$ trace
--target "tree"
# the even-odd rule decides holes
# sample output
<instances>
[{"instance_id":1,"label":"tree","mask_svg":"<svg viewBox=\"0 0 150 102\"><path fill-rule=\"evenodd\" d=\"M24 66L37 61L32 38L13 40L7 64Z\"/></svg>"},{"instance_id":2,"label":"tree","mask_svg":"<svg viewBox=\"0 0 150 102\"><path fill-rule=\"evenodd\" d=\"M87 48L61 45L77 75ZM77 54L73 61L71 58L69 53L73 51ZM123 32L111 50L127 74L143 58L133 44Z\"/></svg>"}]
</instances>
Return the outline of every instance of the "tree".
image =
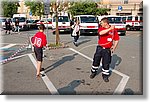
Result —
<instances>
[{"instance_id":1,"label":"tree","mask_svg":"<svg viewBox=\"0 0 150 102\"><path fill-rule=\"evenodd\" d=\"M30 10L34 16L39 16L41 20L41 17L44 13L44 7L41 1L39 0L33 0L35 1L31 0L33 1L25 1L25 5L28 6L29 6Z\"/></svg>"},{"instance_id":2,"label":"tree","mask_svg":"<svg viewBox=\"0 0 150 102\"><path fill-rule=\"evenodd\" d=\"M18 0L14 1L6 0L8 1L4 0L1 2L1 5L3 9L2 11L4 12L2 12L3 16L7 17L11 17L10 18L14 15L13 14L17 13L17 12L19 5Z\"/></svg>"},{"instance_id":3,"label":"tree","mask_svg":"<svg viewBox=\"0 0 150 102\"><path fill-rule=\"evenodd\" d=\"M108 9L104 8L97 8L97 4L94 2L89 2L83 1L85 2L76 2L72 3L70 9L69 7L69 11L73 16L76 15L82 15L86 14L95 15L102 15L107 13Z\"/></svg>"}]
</instances>

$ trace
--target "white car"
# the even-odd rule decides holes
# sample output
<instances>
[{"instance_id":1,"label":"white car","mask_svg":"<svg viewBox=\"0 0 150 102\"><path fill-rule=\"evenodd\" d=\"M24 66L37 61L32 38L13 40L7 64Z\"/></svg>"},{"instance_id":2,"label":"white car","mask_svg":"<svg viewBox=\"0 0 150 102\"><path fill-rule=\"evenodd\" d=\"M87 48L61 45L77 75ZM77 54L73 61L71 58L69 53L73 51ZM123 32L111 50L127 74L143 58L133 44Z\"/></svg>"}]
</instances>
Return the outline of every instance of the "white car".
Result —
<instances>
[{"instance_id":1,"label":"white car","mask_svg":"<svg viewBox=\"0 0 150 102\"><path fill-rule=\"evenodd\" d=\"M86 35L92 34L96 34L97 36L98 32L98 20L96 16L92 15L78 15L73 17L78 20L80 22L79 26L80 24L80 34L88 34Z\"/></svg>"},{"instance_id":2,"label":"white car","mask_svg":"<svg viewBox=\"0 0 150 102\"><path fill-rule=\"evenodd\" d=\"M38 27L40 24L44 24L46 28L52 28L52 19L50 18L46 19L48 18L43 18L45 19L42 19L36 23Z\"/></svg>"},{"instance_id":3,"label":"white car","mask_svg":"<svg viewBox=\"0 0 150 102\"><path fill-rule=\"evenodd\" d=\"M59 32L69 32L70 33L71 32L70 21L69 17L67 16L58 16L58 28ZM56 28L56 19L57 18L53 17L52 22L52 26L53 34L55 34Z\"/></svg>"}]
</instances>

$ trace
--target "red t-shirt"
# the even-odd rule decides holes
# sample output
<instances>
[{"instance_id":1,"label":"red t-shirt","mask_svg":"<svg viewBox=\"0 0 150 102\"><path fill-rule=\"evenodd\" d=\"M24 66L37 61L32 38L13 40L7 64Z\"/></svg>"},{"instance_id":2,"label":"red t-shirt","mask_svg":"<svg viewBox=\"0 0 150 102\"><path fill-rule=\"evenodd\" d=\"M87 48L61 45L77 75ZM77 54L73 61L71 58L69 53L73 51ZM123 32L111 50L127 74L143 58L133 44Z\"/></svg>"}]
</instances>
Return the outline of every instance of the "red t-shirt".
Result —
<instances>
[{"instance_id":1,"label":"red t-shirt","mask_svg":"<svg viewBox=\"0 0 150 102\"><path fill-rule=\"evenodd\" d=\"M117 41L118 40L120 39L118 33L116 29L112 30L111 30L108 32L106 33L108 34L100 35L99 36L98 44L103 47L106 48L111 48L113 44L113 40ZM99 33L103 30L108 29L106 28L101 27L98 29L98 33Z\"/></svg>"},{"instance_id":2,"label":"red t-shirt","mask_svg":"<svg viewBox=\"0 0 150 102\"><path fill-rule=\"evenodd\" d=\"M34 44L33 42L34 46L41 48L44 46L46 46L47 43L46 36L43 32L37 32L34 36Z\"/></svg>"}]
</instances>

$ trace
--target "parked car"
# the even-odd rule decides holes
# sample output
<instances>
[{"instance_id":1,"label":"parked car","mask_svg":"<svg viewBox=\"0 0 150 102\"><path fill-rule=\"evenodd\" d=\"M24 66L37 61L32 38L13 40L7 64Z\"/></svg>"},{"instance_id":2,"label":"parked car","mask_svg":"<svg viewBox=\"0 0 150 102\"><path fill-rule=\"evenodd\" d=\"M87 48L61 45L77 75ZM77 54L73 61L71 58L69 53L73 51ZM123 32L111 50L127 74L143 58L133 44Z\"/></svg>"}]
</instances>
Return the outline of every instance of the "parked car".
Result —
<instances>
[{"instance_id":1,"label":"parked car","mask_svg":"<svg viewBox=\"0 0 150 102\"><path fill-rule=\"evenodd\" d=\"M83 34L87 34L87 35L91 34L95 35L96 34L97 36L98 32L98 20L96 16L92 15L78 15L73 17L78 20L80 22L79 26L80 24L80 34L82 35Z\"/></svg>"},{"instance_id":2,"label":"parked car","mask_svg":"<svg viewBox=\"0 0 150 102\"><path fill-rule=\"evenodd\" d=\"M132 15L130 16L126 16L126 22L125 20L126 24L126 30L143 30L143 17L141 16Z\"/></svg>"},{"instance_id":3,"label":"parked car","mask_svg":"<svg viewBox=\"0 0 150 102\"><path fill-rule=\"evenodd\" d=\"M26 21L29 28L30 29L37 29L37 24L36 23L40 20L28 20Z\"/></svg>"},{"instance_id":4,"label":"parked car","mask_svg":"<svg viewBox=\"0 0 150 102\"><path fill-rule=\"evenodd\" d=\"M6 18L2 18L4 17L0 18L0 27L3 29L7 28L5 26L5 24Z\"/></svg>"},{"instance_id":5,"label":"parked car","mask_svg":"<svg viewBox=\"0 0 150 102\"><path fill-rule=\"evenodd\" d=\"M13 30L14 30L16 18L17 19L19 20L19 26L20 30L28 30L29 29L26 21L27 19L26 14L13 14L13 21L12 19L13 26Z\"/></svg>"},{"instance_id":6,"label":"parked car","mask_svg":"<svg viewBox=\"0 0 150 102\"><path fill-rule=\"evenodd\" d=\"M52 28L52 19L50 18L46 19L48 18L44 18L42 19L37 22L36 23L38 27L40 24L44 24L46 28Z\"/></svg>"},{"instance_id":7,"label":"parked car","mask_svg":"<svg viewBox=\"0 0 150 102\"><path fill-rule=\"evenodd\" d=\"M58 16L58 28L59 32L69 32L70 33L71 32L70 21L69 17L67 16ZM53 34L55 34L56 30L56 19L57 18L53 17L52 22L52 26Z\"/></svg>"}]
</instances>

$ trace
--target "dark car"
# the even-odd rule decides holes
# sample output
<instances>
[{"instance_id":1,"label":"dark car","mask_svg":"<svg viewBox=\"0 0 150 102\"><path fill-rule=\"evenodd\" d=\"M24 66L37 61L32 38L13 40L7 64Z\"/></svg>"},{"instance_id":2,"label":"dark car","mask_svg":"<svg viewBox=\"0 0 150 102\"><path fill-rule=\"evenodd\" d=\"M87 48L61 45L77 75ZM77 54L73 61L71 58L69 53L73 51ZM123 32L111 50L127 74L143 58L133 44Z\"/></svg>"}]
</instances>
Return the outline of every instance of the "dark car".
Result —
<instances>
[{"instance_id":1,"label":"dark car","mask_svg":"<svg viewBox=\"0 0 150 102\"><path fill-rule=\"evenodd\" d=\"M37 29L37 24L36 23L40 20L28 20L26 21L29 28L30 29Z\"/></svg>"}]
</instances>

